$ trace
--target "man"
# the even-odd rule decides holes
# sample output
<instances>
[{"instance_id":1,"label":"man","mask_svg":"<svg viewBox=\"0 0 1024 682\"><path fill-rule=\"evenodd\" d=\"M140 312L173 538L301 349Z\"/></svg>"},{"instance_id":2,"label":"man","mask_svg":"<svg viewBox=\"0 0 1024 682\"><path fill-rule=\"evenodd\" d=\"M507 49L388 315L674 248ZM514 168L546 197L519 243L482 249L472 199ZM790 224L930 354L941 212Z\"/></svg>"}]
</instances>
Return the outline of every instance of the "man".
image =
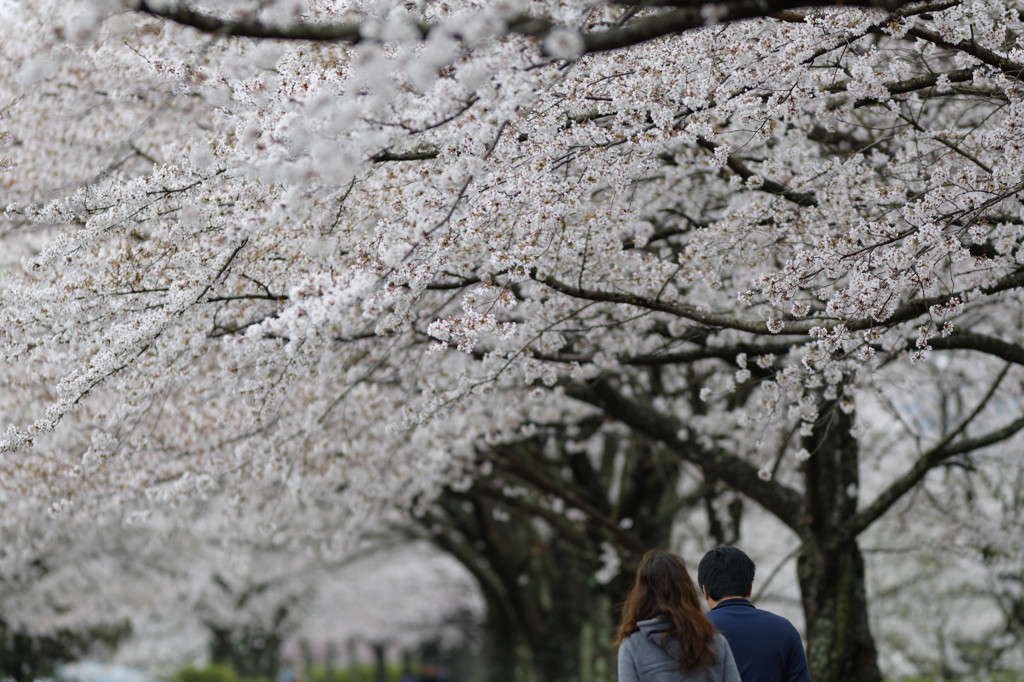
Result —
<instances>
[{"instance_id":1,"label":"man","mask_svg":"<svg viewBox=\"0 0 1024 682\"><path fill-rule=\"evenodd\" d=\"M755 568L753 561L738 548L723 545L711 550L700 560L697 579L710 609L706 615L728 640L743 682L809 682L810 678L802 641L795 627L786 619L773 613L755 608L750 601Z\"/></svg>"}]
</instances>

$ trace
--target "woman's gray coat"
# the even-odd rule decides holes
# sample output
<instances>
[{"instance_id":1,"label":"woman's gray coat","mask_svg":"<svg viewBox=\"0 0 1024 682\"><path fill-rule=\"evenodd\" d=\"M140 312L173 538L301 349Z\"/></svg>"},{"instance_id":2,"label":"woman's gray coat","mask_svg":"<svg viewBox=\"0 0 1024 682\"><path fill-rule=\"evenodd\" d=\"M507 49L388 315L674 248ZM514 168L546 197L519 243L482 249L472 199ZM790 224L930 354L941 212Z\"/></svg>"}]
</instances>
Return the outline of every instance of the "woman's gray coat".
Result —
<instances>
[{"instance_id":1,"label":"woman's gray coat","mask_svg":"<svg viewBox=\"0 0 1024 682\"><path fill-rule=\"evenodd\" d=\"M681 649L678 640L669 636L662 646L662 635L668 628L668 622L658 619L651 619L638 622L639 630L622 641L618 650L618 682L742 682L729 645L722 634L716 633L711 645L717 661L710 667L703 667L681 674L679 668L679 656Z\"/></svg>"}]
</instances>

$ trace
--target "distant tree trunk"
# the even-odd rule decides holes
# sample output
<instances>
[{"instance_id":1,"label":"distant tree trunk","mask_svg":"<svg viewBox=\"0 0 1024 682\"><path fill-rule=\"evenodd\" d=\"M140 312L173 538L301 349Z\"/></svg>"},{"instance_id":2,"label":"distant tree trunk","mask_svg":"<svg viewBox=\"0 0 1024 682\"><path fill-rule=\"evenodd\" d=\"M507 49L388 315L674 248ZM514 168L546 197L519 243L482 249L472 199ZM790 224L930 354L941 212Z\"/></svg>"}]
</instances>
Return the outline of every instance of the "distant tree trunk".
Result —
<instances>
[{"instance_id":1,"label":"distant tree trunk","mask_svg":"<svg viewBox=\"0 0 1024 682\"><path fill-rule=\"evenodd\" d=\"M314 658L310 641L304 638L300 640L299 644L303 660L303 671L302 682L314 682Z\"/></svg>"},{"instance_id":2,"label":"distant tree trunk","mask_svg":"<svg viewBox=\"0 0 1024 682\"><path fill-rule=\"evenodd\" d=\"M349 680L352 682L361 682L361 673L358 660L357 649L357 642L353 637L346 641L347 656L349 669Z\"/></svg>"},{"instance_id":3,"label":"distant tree trunk","mask_svg":"<svg viewBox=\"0 0 1024 682\"><path fill-rule=\"evenodd\" d=\"M657 443L640 438L626 440L610 435L602 458L565 448L567 441L544 437L503 446L486 455L494 466L491 476L479 478L468 491L447 491L420 520L436 544L464 564L476 576L486 603L484 650L489 681L560 682L612 682L615 678L615 653L611 646L619 607L630 586L635 562L646 548L668 544L674 517L680 508L677 487L680 462ZM622 560L624 572L603 583L597 579L607 547ZM508 490L525 491L510 496Z\"/></svg>"},{"instance_id":4,"label":"distant tree trunk","mask_svg":"<svg viewBox=\"0 0 1024 682\"><path fill-rule=\"evenodd\" d=\"M0 673L16 682L29 682L35 679L37 675L47 672L48 667L52 667L52 661L46 661L45 656L40 653L39 640L21 631L9 633L0 627Z\"/></svg>"},{"instance_id":5,"label":"distant tree trunk","mask_svg":"<svg viewBox=\"0 0 1024 682\"><path fill-rule=\"evenodd\" d=\"M488 682L499 682L503 680L520 678L516 672L519 667L519 634L507 617L504 605L499 596L485 593L486 614L485 612L483 651L486 669L485 678Z\"/></svg>"},{"instance_id":6,"label":"distant tree trunk","mask_svg":"<svg viewBox=\"0 0 1024 682\"><path fill-rule=\"evenodd\" d=\"M540 680L562 681L579 680L582 635L591 616L591 603L596 597L598 586L593 582L594 567L591 562L582 560L578 555L563 553L553 546L551 552L553 565L547 567L548 594L545 606L544 621L539 631L535 633L534 659Z\"/></svg>"},{"instance_id":7,"label":"distant tree trunk","mask_svg":"<svg viewBox=\"0 0 1024 682\"><path fill-rule=\"evenodd\" d=\"M210 656L211 662L231 666L241 677L260 678L275 678L280 664L280 650L283 638L278 634L254 627L234 628L219 627L208 623L207 627L211 635L210 642Z\"/></svg>"},{"instance_id":8,"label":"distant tree trunk","mask_svg":"<svg viewBox=\"0 0 1024 682\"><path fill-rule=\"evenodd\" d=\"M805 468L807 529L798 565L798 572L807 629L809 667L814 682L882 682L882 677L877 662L877 654L869 624L863 559L855 537L838 543L843 526L856 512L859 482L857 441L850 436L852 416L838 409L831 409L803 444L811 454Z\"/></svg>"},{"instance_id":9,"label":"distant tree trunk","mask_svg":"<svg viewBox=\"0 0 1024 682\"><path fill-rule=\"evenodd\" d=\"M374 653L375 665L375 682L387 682L386 645L380 642L375 642L371 645Z\"/></svg>"},{"instance_id":10,"label":"distant tree trunk","mask_svg":"<svg viewBox=\"0 0 1024 682\"><path fill-rule=\"evenodd\" d=\"M324 682L335 682L336 673L335 670L337 651L335 641L329 641L326 646L324 661ZM305 682L314 682L311 677Z\"/></svg>"},{"instance_id":11,"label":"distant tree trunk","mask_svg":"<svg viewBox=\"0 0 1024 682\"><path fill-rule=\"evenodd\" d=\"M412 668L412 662L413 654L409 649L404 648L401 653L402 664L401 673L401 679L405 682L413 677Z\"/></svg>"}]
</instances>

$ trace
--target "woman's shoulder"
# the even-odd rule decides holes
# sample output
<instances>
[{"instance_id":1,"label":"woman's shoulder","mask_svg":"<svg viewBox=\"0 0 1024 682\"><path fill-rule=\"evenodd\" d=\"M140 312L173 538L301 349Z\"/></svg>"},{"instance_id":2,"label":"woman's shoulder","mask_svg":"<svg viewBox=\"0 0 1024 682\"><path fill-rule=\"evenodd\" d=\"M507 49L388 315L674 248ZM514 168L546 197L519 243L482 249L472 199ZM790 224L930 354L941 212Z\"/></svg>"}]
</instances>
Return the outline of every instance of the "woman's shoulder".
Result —
<instances>
[{"instance_id":1,"label":"woman's shoulder","mask_svg":"<svg viewBox=\"0 0 1024 682\"><path fill-rule=\"evenodd\" d=\"M634 632L624 635L621 640L619 644L620 648L627 646L633 646L636 640L640 635L640 631L634 631Z\"/></svg>"},{"instance_id":2,"label":"woman's shoulder","mask_svg":"<svg viewBox=\"0 0 1024 682\"><path fill-rule=\"evenodd\" d=\"M617 654L618 658L633 658L641 654L638 648L639 640L643 637L639 631L636 631L623 637L619 643L617 649Z\"/></svg>"}]
</instances>

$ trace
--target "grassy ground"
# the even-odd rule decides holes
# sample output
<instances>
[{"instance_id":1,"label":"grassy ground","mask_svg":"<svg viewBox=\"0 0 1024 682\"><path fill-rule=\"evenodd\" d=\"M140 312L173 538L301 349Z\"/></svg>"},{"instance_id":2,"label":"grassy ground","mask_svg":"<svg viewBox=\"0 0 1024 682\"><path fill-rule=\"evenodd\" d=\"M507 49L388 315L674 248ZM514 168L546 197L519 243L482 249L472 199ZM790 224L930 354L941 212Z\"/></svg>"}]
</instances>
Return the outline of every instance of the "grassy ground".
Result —
<instances>
[{"instance_id":1,"label":"grassy ground","mask_svg":"<svg viewBox=\"0 0 1024 682\"><path fill-rule=\"evenodd\" d=\"M213 665L202 669L189 666L181 669L174 675L173 682L278 682L274 679L256 678L241 678L229 666ZM299 682L376 682L376 667L370 664L364 664L357 667L354 671L348 667L337 668L329 672L321 667L314 668L312 680L307 680L299 671ZM386 669L386 682L400 682L402 672L400 665L388 665ZM413 668L413 675L417 674L418 670Z\"/></svg>"}]
</instances>

